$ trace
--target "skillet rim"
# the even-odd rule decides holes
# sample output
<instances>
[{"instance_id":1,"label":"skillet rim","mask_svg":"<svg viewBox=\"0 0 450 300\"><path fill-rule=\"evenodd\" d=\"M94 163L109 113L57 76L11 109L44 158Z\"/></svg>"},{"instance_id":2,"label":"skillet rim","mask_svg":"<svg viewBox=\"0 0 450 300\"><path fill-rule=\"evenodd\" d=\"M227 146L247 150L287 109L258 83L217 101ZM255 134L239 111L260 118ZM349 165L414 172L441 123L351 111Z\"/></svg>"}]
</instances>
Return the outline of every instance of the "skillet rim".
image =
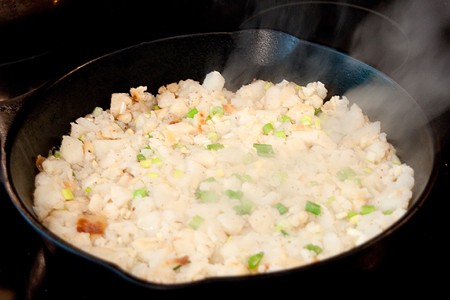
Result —
<instances>
[{"instance_id":1,"label":"skillet rim","mask_svg":"<svg viewBox=\"0 0 450 300\"><path fill-rule=\"evenodd\" d=\"M2 142L1 170L5 177L4 186L14 205L27 222L47 241L66 251L110 270L129 281L144 287L167 290L215 282L240 281L248 279L259 279L283 276L293 273L306 271L326 266L360 253L397 232L399 228L404 226L419 210L428 198L434 186L439 169L440 153L440 145L436 133L430 125L430 121L421 110L427 123L426 130L433 144L434 151L430 177L424 187L423 191L418 195L416 200L403 216L381 233L360 245L341 253L318 262L278 271L253 275L246 275L211 277L184 283L162 283L143 280L122 269L115 264L88 253L68 243L51 232L26 208L15 189L9 166L9 155L15 135L15 119ZM144 42L111 52L88 61L75 68L51 83L47 84L28 99L24 99L24 106L29 105L31 99L41 96L50 91L61 82L65 80L78 71L106 58L137 48L157 43L163 43L167 41L198 37L219 36L235 39L237 35L247 32L265 32L281 34L296 38L289 34L280 31L267 29L245 29L231 32L212 32L180 35ZM297 39L303 43L326 50L345 57L361 65L390 82L420 108L416 101L411 97L407 91L388 76L363 62L344 54L332 48L315 43ZM20 108L19 113L24 110Z\"/></svg>"}]
</instances>

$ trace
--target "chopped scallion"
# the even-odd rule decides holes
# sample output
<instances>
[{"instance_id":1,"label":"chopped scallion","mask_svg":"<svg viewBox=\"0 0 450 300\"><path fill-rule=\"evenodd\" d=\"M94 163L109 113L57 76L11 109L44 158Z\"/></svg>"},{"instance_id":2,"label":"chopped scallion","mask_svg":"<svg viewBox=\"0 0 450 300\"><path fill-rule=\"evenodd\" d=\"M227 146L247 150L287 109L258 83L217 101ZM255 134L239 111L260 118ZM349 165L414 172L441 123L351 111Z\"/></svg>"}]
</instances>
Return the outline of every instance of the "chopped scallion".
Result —
<instances>
[{"instance_id":1,"label":"chopped scallion","mask_svg":"<svg viewBox=\"0 0 450 300\"><path fill-rule=\"evenodd\" d=\"M346 218L349 219L350 219L355 216L358 215L358 212L354 211L349 211L347 214Z\"/></svg>"},{"instance_id":2,"label":"chopped scallion","mask_svg":"<svg viewBox=\"0 0 450 300\"><path fill-rule=\"evenodd\" d=\"M316 115L320 113L321 112L322 112L321 108L319 107L317 108L315 108L314 113L314 115Z\"/></svg>"},{"instance_id":3,"label":"chopped scallion","mask_svg":"<svg viewBox=\"0 0 450 300\"><path fill-rule=\"evenodd\" d=\"M220 143L214 143L207 145L207 149L209 150L213 150L216 151L220 149L224 148L224 145Z\"/></svg>"},{"instance_id":4,"label":"chopped scallion","mask_svg":"<svg viewBox=\"0 0 450 300\"><path fill-rule=\"evenodd\" d=\"M253 209L254 206L252 202L250 201L245 201L241 200L241 203L238 205L233 207L233 208L238 215L246 215L251 213Z\"/></svg>"},{"instance_id":5,"label":"chopped scallion","mask_svg":"<svg viewBox=\"0 0 450 300\"><path fill-rule=\"evenodd\" d=\"M184 175L184 171L179 169L177 169L173 171L173 174L172 172L173 177L178 178L180 178Z\"/></svg>"},{"instance_id":6,"label":"chopped scallion","mask_svg":"<svg viewBox=\"0 0 450 300\"><path fill-rule=\"evenodd\" d=\"M195 215L190 222L189 225L192 229L196 230L203 224L204 220L205 219L198 215Z\"/></svg>"},{"instance_id":7,"label":"chopped scallion","mask_svg":"<svg viewBox=\"0 0 450 300\"><path fill-rule=\"evenodd\" d=\"M181 264L177 265L171 269L175 270L173 271L177 271L183 266Z\"/></svg>"},{"instance_id":8,"label":"chopped scallion","mask_svg":"<svg viewBox=\"0 0 450 300\"><path fill-rule=\"evenodd\" d=\"M216 133L218 132L212 131L208 132L208 136L207 134L209 140L213 142L216 142L219 138L218 134Z\"/></svg>"},{"instance_id":9,"label":"chopped scallion","mask_svg":"<svg viewBox=\"0 0 450 300\"><path fill-rule=\"evenodd\" d=\"M286 182L288 178L288 173L284 171L276 171L270 178L270 185L275 186L273 187L278 186Z\"/></svg>"},{"instance_id":10,"label":"chopped scallion","mask_svg":"<svg viewBox=\"0 0 450 300\"><path fill-rule=\"evenodd\" d=\"M140 153L138 154L137 155L137 161L142 161L146 159L145 155L144 155Z\"/></svg>"},{"instance_id":11,"label":"chopped scallion","mask_svg":"<svg viewBox=\"0 0 450 300\"><path fill-rule=\"evenodd\" d=\"M274 136L282 138L286 138L287 136L284 130L279 130L281 131L276 131L274 132Z\"/></svg>"},{"instance_id":12,"label":"chopped scallion","mask_svg":"<svg viewBox=\"0 0 450 300\"><path fill-rule=\"evenodd\" d=\"M251 176L247 174L243 174L233 173L232 175L237 177L240 181L245 182L250 182L252 181L252 177Z\"/></svg>"},{"instance_id":13,"label":"chopped scallion","mask_svg":"<svg viewBox=\"0 0 450 300\"><path fill-rule=\"evenodd\" d=\"M274 156L274 152L271 144L264 144L254 143L253 146L256 150L258 155L264 157L272 157Z\"/></svg>"},{"instance_id":14,"label":"chopped scallion","mask_svg":"<svg viewBox=\"0 0 450 300\"><path fill-rule=\"evenodd\" d=\"M321 247L313 244L308 244L303 247L308 250L316 253L317 255L321 253L324 250Z\"/></svg>"},{"instance_id":15,"label":"chopped scallion","mask_svg":"<svg viewBox=\"0 0 450 300\"><path fill-rule=\"evenodd\" d=\"M239 190L233 190L229 189L225 191L225 195L232 199L236 199L240 200L243 196L243 192Z\"/></svg>"},{"instance_id":16,"label":"chopped scallion","mask_svg":"<svg viewBox=\"0 0 450 300\"><path fill-rule=\"evenodd\" d=\"M149 172L148 176L151 178L158 178L159 176L159 174L155 172Z\"/></svg>"},{"instance_id":17,"label":"chopped scallion","mask_svg":"<svg viewBox=\"0 0 450 300\"><path fill-rule=\"evenodd\" d=\"M272 130L273 132L274 128L272 124L270 123L266 123L262 128L263 133L266 135L268 135Z\"/></svg>"},{"instance_id":18,"label":"chopped scallion","mask_svg":"<svg viewBox=\"0 0 450 300\"><path fill-rule=\"evenodd\" d=\"M63 198L66 200L72 200L74 197L73 192L68 188L63 188L61 192L62 192Z\"/></svg>"},{"instance_id":19,"label":"chopped scallion","mask_svg":"<svg viewBox=\"0 0 450 300\"><path fill-rule=\"evenodd\" d=\"M372 173L373 170L371 168L367 167L366 166L363 170L364 172L369 174Z\"/></svg>"},{"instance_id":20,"label":"chopped scallion","mask_svg":"<svg viewBox=\"0 0 450 300\"><path fill-rule=\"evenodd\" d=\"M284 123L291 122L292 122L292 120L289 116L285 115L281 115L279 119L281 122L286 122Z\"/></svg>"},{"instance_id":21,"label":"chopped scallion","mask_svg":"<svg viewBox=\"0 0 450 300\"><path fill-rule=\"evenodd\" d=\"M144 168L150 168L152 164L152 160L150 159L147 159L139 161L140 166Z\"/></svg>"},{"instance_id":22,"label":"chopped scallion","mask_svg":"<svg viewBox=\"0 0 450 300\"><path fill-rule=\"evenodd\" d=\"M187 117L189 118L193 118L198 112L197 108L195 107L193 108L187 112Z\"/></svg>"},{"instance_id":23,"label":"chopped scallion","mask_svg":"<svg viewBox=\"0 0 450 300\"><path fill-rule=\"evenodd\" d=\"M144 187L142 188L141 188L134 190L133 195L134 198L139 197L145 197L149 195L148 192L148 190Z\"/></svg>"},{"instance_id":24,"label":"chopped scallion","mask_svg":"<svg viewBox=\"0 0 450 300\"><path fill-rule=\"evenodd\" d=\"M224 110L222 106L215 106L213 107L212 107L210 112L212 116L213 115L222 115L224 114Z\"/></svg>"},{"instance_id":25,"label":"chopped scallion","mask_svg":"<svg viewBox=\"0 0 450 300\"><path fill-rule=\"evenodd\" d=\"M218 196L216 192L212 191L208 191L197 190L195 194L196 198L202 203L208 203L217 201L219 197Z\"/></svg>"},{"instance_id":26,"label":"chopped scallion","mask_svg":"<svg viewBox=\"0 0 450 300\"><path fill-rule=\"evenodd\" d=\"M280 214L281 215L285 214L289 211L288 207L287 207L280 202L279 202L272 206L277 209Z\"/></svg>"},{"instance_id":27,"label":"chopped scallion","mask_svg":"<svg viewBox=\"0 0 450 300\"><path fill-rule=\"evenodd\" d=\"M356 172L351 168L350 167L346 167L340 170L336 173L337 178L341 181L345 181L345 180L354 178L356 176Z\"/></svg>"},{"instance_id":28,"label":"chopped scallion","mask_svg":"<svg viewBox=\"0 0 450 300\"><path fill-rule=\"evenodd\" d=\"M327 200L326 204L329 205L336 199L335 196L329 196Z\"/></svg>"},{"instance_id":29,"label":"chopped scallion","mask_svg":"<svg viewBox=\"0 0 450 300\"><path fill-rule=\"evenodd\" d=\"M253 255L248 258L248 267L251 271L252 270L256 269L259 265L264 255L264 252L260 252L258 253Z\"/></svg>"},{"instance_id":30,"label":"chopped scallion","mask_svg":"<svg viewBox=\"0 0 450 300\"><path fill-rule=\"evenodd\" d=\"M321 209L320 205L317 204L313 202L308 200L306 203L305 209L306 211L311 213L315 215L320 215L321 213Z\"/></svg>"},{"instance_id":31,"label":"chopped scallion","mask_svg":"<svg viewBox=\"0 0 450 300\"><path fill-rule=\"evenodd\" d=\"M392 164L397 165L401 165L401 161L396 157L392 160Z\"/></svg>"},{"instance_id":32,"label":"chopped scallion","mask_svg":"<svg viewBox=\"0 0 450 300\"><path fill-rule=\"evenodd\" d=\"M318 129L322 128L321 127L321 119L320 119L316 117L315 119L314 117L314 126Z\"/></svg>"},{"instance_id":33,"label":"chopped scallion","mask_svg":"<svg viewBox=\"0 0 450 300\"><path fill-rule=\"evenodd\" d=\"M288 236L288 234L285 229L283 225L279 224L276 224L275 226L275 230L280 232L283 236Z\"/></svg>"},{"instance_id":34,"label":"chopped scallion","mask_svg":"<svg viewBox=\"0 0 450 300\"><path fill-rule=\"evenodd\" d=\"M151 163L154 164L161 163L161 159L158 157L154 157L151 159Z\"/></svg>"},{"instance_id":35,"label":"chopped scallion","mask_svg":"<svg viewBox=\"0 0 450 300\"><path fill-rule=\"evenodd\" d=\"M103 109L100 107L95 107L92 113L93 116L96 117L100 115L102 113Z\"/></svg>"},{"instance_id":36,"label":"chopped scallion","mask_svg":"<svg viewBox=\"0 0 450 300\"><path fill-rule=\"evenodd\" d=\"M308 115L304 115L306 116L301 117L300 122L303 126L311 126L312 124L312 117Z\"/></svg>"},{"instance_id":37,"label":"chopped scallion","mask_svg":"<svg viewBox=\"0 0 450 300\"><path fill-rule=\"evenodd\" d=\"M361 207L360 214L363 215L369 214L375 211L376 210L375 206L371 205L364 205Z\"/></svg>"}]
</instances>

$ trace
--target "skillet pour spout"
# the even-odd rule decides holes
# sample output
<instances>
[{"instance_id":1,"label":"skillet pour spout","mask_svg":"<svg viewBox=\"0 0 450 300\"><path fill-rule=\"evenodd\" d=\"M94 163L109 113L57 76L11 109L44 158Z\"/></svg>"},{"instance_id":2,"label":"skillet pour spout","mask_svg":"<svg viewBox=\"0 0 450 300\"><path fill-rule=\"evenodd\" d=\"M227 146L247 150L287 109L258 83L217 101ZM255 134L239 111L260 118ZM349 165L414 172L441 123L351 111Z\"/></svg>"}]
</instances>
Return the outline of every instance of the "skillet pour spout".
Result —
<instances>
[{"instance_id":1,"label":"skillet pour spout","mask_svg":"<svg viewBox=\"0 0 450 300\"><path fill-rule=\"evenodd\" d=\"M207 73L218 69L223 75L231 90L257 79L275 82L285 79L302 85L312 81L322 81L327 88L329 95L348 95L351 101L355 101L371 119L380 121L392 144L396 147L398 156L415 170L415 184L409 210L404 216L384 232L360 246L336 256L307 266L266 274L239 277L209 278L200 283L235 283L259 280L276 281L291 277L299 278L307 273L334 270L361 269L361 262L377 260L369 253L377 253L375 257L382 257L383 250L382 243L387 240L415 214L425 200L432 187L436 170L436 141L427 119L420 107L406 91L384 74L365 64L333 49L305 41L279 31L250 29L235 32L209 33L179 36L140 44L103 56L77 68L25 101L13 118L2 119L2 151L1 170L4 177L6 189L13 203L28 222L43 238L60 249L83 260L113 271L128 280L141 286L159 289L186 287L192 284L162 284L143 281L119 269L114 265L77 249L55 235L42 224L33 210L34 179L36 174L35 158L46 153L61 143L61 137L70 131L70 122L89 113L97 106L108 108L111 93L126 92L132 87L143 85L148 86L148 91L154 93L160 86L188 78L201 81Z\"/></svg>"}]
</instances>

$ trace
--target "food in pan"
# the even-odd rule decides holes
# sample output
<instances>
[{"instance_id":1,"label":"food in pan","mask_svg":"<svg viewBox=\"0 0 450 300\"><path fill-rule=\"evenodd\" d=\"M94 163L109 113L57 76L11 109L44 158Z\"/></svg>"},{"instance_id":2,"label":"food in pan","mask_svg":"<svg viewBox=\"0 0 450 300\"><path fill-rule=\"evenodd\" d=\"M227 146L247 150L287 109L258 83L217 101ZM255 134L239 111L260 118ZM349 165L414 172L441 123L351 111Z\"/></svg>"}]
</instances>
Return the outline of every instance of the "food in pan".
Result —
<instances>
[{"instance_id":1,"label":"food in pan","mask_svg":"<svg viewBox=\"0 0 450 300\"><path fill-rule=\"evenodd\" d=\"M313 263L344 252L369 240L390 226L406 212L414 184L413 169L400 161L377 120L372 122L358 106L345 97L333 96L326 102L327 89L320 81L301 86L286 80L276 83L257 79L233 92L224 88L225 80L218 71L207 73L202 83L189 79L162 86L154 96L143 86L131 88L129 93L113 93L109 109L95 108L91 113L72 122L70 134L63 136L60 147L37 161L39 172L35 178L34 210L45 226L61 238L90 254L116 264L122 269L139 278L157 283L183 283L210 277L265 273L287 269Z\"/></svg>"}]
</instances>

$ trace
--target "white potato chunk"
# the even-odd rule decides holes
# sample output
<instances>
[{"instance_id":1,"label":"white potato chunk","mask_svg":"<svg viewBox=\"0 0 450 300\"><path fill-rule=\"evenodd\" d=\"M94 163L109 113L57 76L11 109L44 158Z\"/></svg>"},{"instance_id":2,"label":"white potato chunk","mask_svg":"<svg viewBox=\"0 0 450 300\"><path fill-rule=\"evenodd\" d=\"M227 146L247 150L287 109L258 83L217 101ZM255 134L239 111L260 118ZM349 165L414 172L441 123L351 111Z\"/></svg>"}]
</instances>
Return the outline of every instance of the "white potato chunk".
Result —
<instances>
[{"instance_id":1,"label":"white potato chunk","mask_svg":"<svg viewBox=\"0 0 450 300\"><path fill-rule=\"evenodd\" d=\"M219 91L223 89L225 83L225 79L224 78L219 72L215 71L208 73L205 78L202 85L208 92Z\"/></svg>"},{"instance_id":2,"label":"white potato chunk","mask_svg":"<svg viewBox=\"0 0 450 300\"><path fill-rule=\"evenodd\" d=\"M84 157L83 144L80 140L77 139L70 136L63 136L62 144L61 145L60 149L61 157L71 164L74 164L82 162Z\"/></svg>"}]
</instances>

